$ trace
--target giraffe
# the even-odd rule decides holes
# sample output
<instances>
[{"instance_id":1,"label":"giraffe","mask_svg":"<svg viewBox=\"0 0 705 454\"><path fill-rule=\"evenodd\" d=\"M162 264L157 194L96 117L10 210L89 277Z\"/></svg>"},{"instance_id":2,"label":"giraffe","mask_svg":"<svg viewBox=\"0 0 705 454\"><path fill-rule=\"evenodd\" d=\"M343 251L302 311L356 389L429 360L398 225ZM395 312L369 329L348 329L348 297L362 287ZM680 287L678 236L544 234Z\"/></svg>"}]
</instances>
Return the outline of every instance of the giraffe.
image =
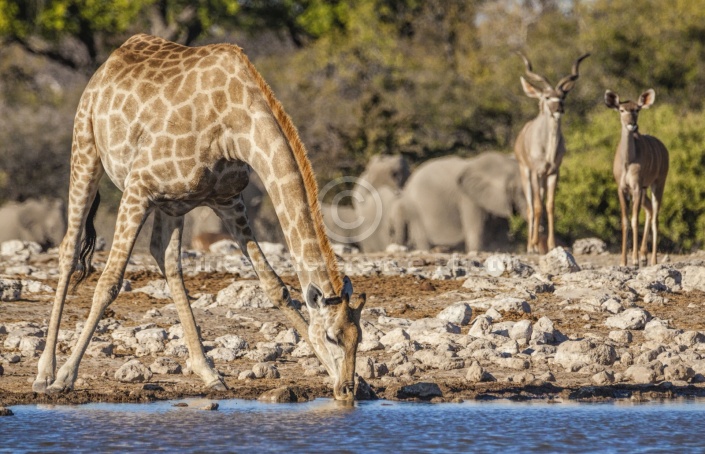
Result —
<instances>
[{"instance_id":1,"label":"giraffe","mask_svg":"<svg viewBox=\"0 0 705 454\"><path fill-rule=\"evenodd\" d=\"M314 174L298 132L263 78L238 46L227 44L187 47L153 36L142 34L131 37L108 58L90 80L80 100L75 119L72 145L67 232L60 246L59 267L60 275L48 328L46 346L40 358L33 388L34 392L59 393L73 389L80 361L107 306L117 297L136 237L148 213L155 212L150 251L165 277L183 327L193 371L201 377L207 387L218 390L227 389L219 374L207 361L184 286L180 258L183 216L196 206L209 206L217 213L252 264L269 299L280 308L309 344L334 381L333 393L336 400L354 400L355 355L361 337L360 314L366 298L363 293L354 298L350 279L341 276L321 219ZM76 280L79 284L89 271L95 240L93 221L99 202L98 183L105 172L122 193L112 247L95 289L90 312L74 349L65 364L56 372L55 349L62 311L71 278L80 261L82 268ZM250 170L257 172L271 198L287 242L307 308L308 322L292 300L288 290L266 260L251 231L241 193L248 183Z\"/></svg>"}]
</instances>

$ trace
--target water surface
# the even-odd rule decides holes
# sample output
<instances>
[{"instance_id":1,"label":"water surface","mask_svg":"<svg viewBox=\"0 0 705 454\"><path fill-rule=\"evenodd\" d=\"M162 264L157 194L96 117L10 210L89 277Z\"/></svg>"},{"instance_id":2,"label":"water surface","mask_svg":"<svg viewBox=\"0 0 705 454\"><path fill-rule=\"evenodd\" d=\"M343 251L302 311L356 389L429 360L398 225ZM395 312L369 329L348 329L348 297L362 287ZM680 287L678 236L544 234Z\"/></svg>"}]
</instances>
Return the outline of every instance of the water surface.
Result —
<instances>
[{"instance_id":1,"label":"water surface","mask_svg":"<svg viewBox=\"0 0 705 454\"><path fill-rule=\"evenodd\" d=\"M190 399L188 408L173 407L174 401L145 404L93 404L70 406L29 405L10 407L16 416L0 418L0 452L204 452L499 452L705 452L705 437L701 436L705 419L705 400L691 400L657 403L548 404L544 403L472 402L457 404L428 404L379 401L359 402L353 407L342 406L331 400L321 399L306 404L267 404L244 400L222 400L218 411L196 410L209 402Z\"/></svg>"}]
</instances>

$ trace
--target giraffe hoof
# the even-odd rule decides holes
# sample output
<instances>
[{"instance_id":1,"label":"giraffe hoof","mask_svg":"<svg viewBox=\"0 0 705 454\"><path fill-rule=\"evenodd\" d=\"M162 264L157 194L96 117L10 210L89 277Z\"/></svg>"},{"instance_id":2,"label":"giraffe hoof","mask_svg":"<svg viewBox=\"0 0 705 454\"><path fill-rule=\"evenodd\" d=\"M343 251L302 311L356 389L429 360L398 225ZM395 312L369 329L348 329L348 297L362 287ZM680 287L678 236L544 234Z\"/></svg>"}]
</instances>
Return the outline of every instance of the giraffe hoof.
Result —
<instances>
[{"instance_id":1,"label":"giraffe hoof","mask_svg":"<svg viewBox=\"0 0 705 454\"><path fill-rule=\"evenodd\" d=\"M228 389L226 385L220 379L216 379L206 385L210 390L215 391L227 391Z\"/></svg>"},{"instance_id":2,"label":"giraffe hoof","mask_svg":"<svg viewBox=\"0 0 705 454\"><path fill-rule=\"evenodd\" d=\"M55 382L55 383L50 386L46 388L46 394L52 395L56 395L64 393L72 390L72 386L64 385Z\"/></svg>"},{"instance_id":3,"label":"giraffe hoof","mask_svg":"<svg viewBox=\"0 0 705 454\"><path fill-rule=\"evenodd\" d=\"M47 389L51 384L53 380L52 378L38 378L33 382L32 387L33 392L39 393L43 394L47 392Z\"/></svg>"}]
</instances>

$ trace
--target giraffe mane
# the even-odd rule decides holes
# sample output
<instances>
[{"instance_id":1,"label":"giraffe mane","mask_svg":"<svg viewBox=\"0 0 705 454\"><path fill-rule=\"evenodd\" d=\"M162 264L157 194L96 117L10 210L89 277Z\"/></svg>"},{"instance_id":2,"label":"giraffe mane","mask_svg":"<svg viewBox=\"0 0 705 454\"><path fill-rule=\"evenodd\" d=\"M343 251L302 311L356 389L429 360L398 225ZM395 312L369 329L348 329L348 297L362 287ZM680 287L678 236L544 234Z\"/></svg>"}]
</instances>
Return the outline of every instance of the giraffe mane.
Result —
<instances>
[{"instance_id":1,"label":"giraffe mane","mask_svg":"<svg viewBox=\"0 0 705 454\"><path fill-rule=\"evenodd\" d=\"M319 246L323 254L329 277L336 293L340 293L343 285L336 257L333 251L324 226L318 194L318 184L309 159L307 151L299 135L298 131L267 83L239 46L234 46L265 96L270 107L293 152L294 156L303 178L307 200L311 213Z\"/></svg>"}]
</instances>

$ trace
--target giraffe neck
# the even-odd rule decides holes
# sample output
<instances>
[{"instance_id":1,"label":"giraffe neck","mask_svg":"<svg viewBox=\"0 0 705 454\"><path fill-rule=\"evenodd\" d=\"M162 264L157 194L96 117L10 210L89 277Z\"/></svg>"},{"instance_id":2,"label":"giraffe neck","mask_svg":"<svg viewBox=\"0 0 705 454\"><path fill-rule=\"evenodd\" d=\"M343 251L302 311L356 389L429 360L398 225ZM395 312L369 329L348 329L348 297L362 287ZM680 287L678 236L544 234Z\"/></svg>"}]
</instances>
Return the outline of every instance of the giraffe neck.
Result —
<instances>
[{"instance_id":1,"label":"giraffe neck","mask_svg":"<svg viewBox=\"0 0 705 454\"><path fill-rule=\"evenodd\" d=\"M267 114L255 118L254 146L242 156L260 176L273 203L287 242L303 291L310 282L316 282L327 296L338 295L342 288L342 279L339 272L336 259L324 228L318 197L318 190L316 180L304 146L290 118L285 112L268 85L244 54L240 53L242 59L258 86L263 97L260 101L266 104L265 112L270 111L276 121L274 124Z\"/></svg>"}]
</instances>

